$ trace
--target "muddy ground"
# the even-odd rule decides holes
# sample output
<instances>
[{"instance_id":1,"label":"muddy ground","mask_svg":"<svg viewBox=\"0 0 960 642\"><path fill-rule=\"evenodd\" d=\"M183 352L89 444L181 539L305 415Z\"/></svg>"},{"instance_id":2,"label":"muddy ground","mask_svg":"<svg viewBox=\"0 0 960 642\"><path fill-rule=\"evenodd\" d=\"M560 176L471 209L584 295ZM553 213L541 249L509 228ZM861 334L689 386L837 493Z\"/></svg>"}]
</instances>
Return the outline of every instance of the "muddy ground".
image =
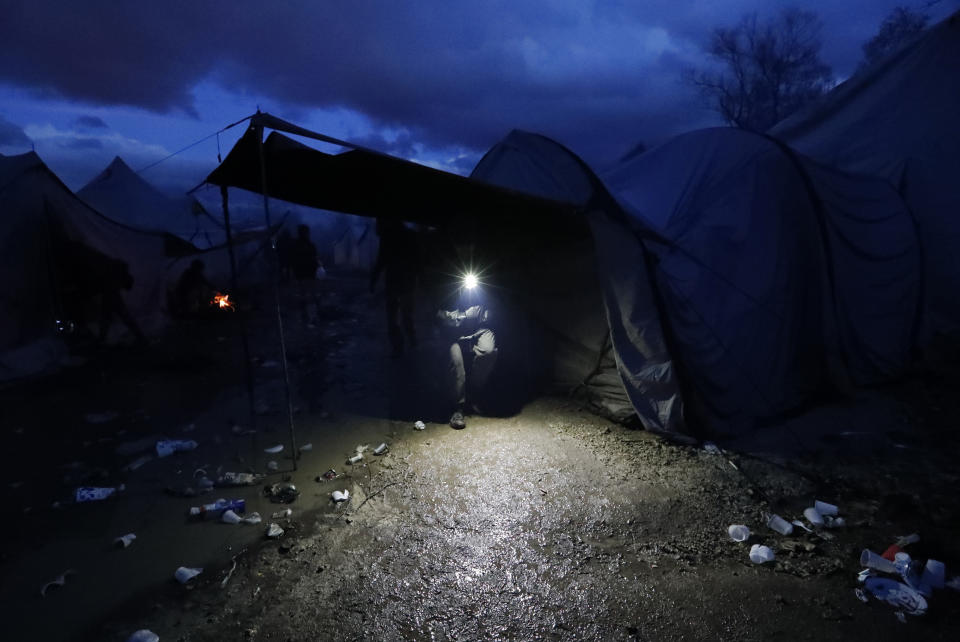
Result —
<instances>
[{"instance_id":1,"label":"muddy ground","mask_svg":"<svg viewBox=\"0 0 960 642\"><path fill-rule=\"evenodd\" d=\"M165 640L538 640L737 640L960 639L960 599L954 590L936 591L925 614L899 622L891 606L855 597L861 549L883 550L899 536L918 531L922 540L908 549L919 559L940 558L950 574L960 563L956 417L960 369L949 363L926 375L822 406L713 453L610 423L564 397L540 397L507 417L469 417L466 431L454 431L442 422L434 357L438 348L425 330L421 346L401 359L388 358L379 297L367 295L363 278L339 277L324 282L317 324L303 324L293 292L283 294L298 445L313 444L293 466L275 329L268 291L257 294L260 305L239 315L186 327L147 350L87 350L87 361L52 378L2 390L7 461L3 489L7 511L0 590L7 639L124 641L135 629L148 628ZM257 485L185 499L163 492L189 485L196 469L266 472L270 458L280 465L265 481L293 483L301 493L292 504L273 504ZM848 526L821 534L779 535L763 526L766 512L797 519L815 498L839 505ZM266 520L257 526L188 520L188 507L220 497L242 498ZM197 439L200 447L123 472L131 445L158 436ZM127 486L117 497L94 505L66 501L77 483ZM239 335L243 319L255 363L255 418L250 418ZM357 445L386 442L390 450L353 466L344 463ZM752 543L772 546L777 561L758 567L747 558ZM203 573L185 587L172 578L178 565L204 567ZM746 544L730 541L729 524L747 524L755 534ZM68 568L77 572L42 598L39 587ZM133 530L138 538L127 550L111 547L112 538ZM91 424L84 415L115 410L112 420ZM263 534L272 520L285 529L277 540ZM350 490L350 502L333 504L331 491ZM332 482L316 478L331 467L341 475ZM269 515L288 506L292 516L271 520ZM274 444L286 444L279 456L262 452ZM428 422L422 432L412 426L418 417Z\"/></svg>"}]
</instances>

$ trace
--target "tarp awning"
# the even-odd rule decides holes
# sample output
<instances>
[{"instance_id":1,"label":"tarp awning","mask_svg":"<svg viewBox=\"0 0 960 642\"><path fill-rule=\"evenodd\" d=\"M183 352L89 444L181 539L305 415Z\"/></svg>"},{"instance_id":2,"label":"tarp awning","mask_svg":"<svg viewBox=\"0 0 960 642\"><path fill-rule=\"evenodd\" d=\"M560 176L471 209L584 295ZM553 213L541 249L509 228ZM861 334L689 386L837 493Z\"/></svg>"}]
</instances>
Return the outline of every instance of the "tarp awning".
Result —
<instances>
[{"instance_id":1,"label":"tarp awning","mask_svg":"<svg viewBox=\"0 0 960 642\"><path fill-rule=\"evenodd\" d=\"M583 225L575 216L577 207L572 204L541 198L489 184L376 152L359 148L338 154L326 154L273 130L263 144L267 192L270 197L315 208L371 217L396 217L408 221L441 227L453 220L509 221L513 230L519 225L559 227ZM253 116L251 126L219 166L206 179L207 183L243 189L263 194L258 138L261 127L283 127L284 122L264 114ZM297 135L311 135L297 127Z\"/></svg>"}]
</instances>

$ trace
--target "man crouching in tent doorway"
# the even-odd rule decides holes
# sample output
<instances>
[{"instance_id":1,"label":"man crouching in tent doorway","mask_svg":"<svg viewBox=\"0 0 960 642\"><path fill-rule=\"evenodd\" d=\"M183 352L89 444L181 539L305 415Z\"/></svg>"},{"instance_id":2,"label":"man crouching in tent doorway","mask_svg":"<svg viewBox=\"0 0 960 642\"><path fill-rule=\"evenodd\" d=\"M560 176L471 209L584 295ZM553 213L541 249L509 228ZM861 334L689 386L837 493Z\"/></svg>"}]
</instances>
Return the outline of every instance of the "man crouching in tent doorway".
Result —
<instances>
[{"instance_id":1,"label":"man crouching in tent doorway","mask_svg":"<svg viewBox=\"0 0 960 642\"><path fill-rule=\"evenodd\" d=\"M482 414L482 408L485 402L484 396L490 376L497 361L498 351L493 325L495 320L489 299L474 274L466 273L453 301L452 309L440 309L437 313L437 319L444 329L447 340L449 358L447 375L454 401L454 409L449 421L452 428L461 429L466 427L465 414Z\"/></svg>"}]
</instances>

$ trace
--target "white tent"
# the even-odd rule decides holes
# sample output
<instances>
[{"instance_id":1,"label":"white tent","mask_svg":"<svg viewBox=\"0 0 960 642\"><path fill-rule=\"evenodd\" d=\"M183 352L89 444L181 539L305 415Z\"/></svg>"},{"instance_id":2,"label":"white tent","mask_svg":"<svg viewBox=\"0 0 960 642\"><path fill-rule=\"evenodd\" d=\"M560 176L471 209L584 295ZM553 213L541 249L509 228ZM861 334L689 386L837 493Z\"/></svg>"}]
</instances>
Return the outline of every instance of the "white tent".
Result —
<instances>
[{"instance_id":1,"label":"white tent","mask_svg":"<svg viewBox=\"0 0 960 642\"><path fill-rule=\"evenodd\" d=\"M132 170L120 157L116 157L104 170L77 192L77 196L106 216L116 221L139 229L160 231L170 233L189 242L199 248L214 247L225 242L225 231L221 221L207 212L195 198L172 199L163 194Z\"/></svg>"},{"instance_id":2,"label":"white tent","mask_svg":"<svg viewBox=\"0 0 960 642\"><path fill-rule=\"evenodd\" d=\"M810 107L776 125L769 133L801 153L839 170L883 178L897 187L917 220L924 256L927 328L938 333L957 333L960 329L960 252L956 252L960 244L960 128L957 117L960 112L960 12L928 30L924 35L886 59L852 77Z\"/></svg>"}]
</instances>

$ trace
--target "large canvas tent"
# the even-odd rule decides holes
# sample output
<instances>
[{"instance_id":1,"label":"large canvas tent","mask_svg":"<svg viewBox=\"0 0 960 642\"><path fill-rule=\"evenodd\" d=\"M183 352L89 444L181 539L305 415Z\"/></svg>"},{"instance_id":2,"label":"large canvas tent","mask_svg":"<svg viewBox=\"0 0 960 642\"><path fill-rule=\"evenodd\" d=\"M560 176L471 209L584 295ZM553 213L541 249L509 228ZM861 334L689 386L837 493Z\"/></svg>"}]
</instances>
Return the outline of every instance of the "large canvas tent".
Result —
<instances>
[{"instance_id":1,"label":"large canvas tent","mask_svg":"<svg viewBox=\"0 0 960 642\"><path fill-rule=\"evenodd\" d=\"M817 102L772 128L769 134L819 162L844 171L886 179L898 189L917 220L924 257L925 330L955 336L960 328L960 252L960 131L956 118L960 110L960 13L955 13L897 52L844 82Z\"/></svg>"},{"instance_id":2,"label":"large canvas tent","mask_svg":"<svg viewBox=\"0 0 960 642\"><path fill-rule=\"evenodd\" d=\"M172 235L141 230L118 223L104 216L74 195L34 152L15 156L0 156L0 202L3 222L0 228L0 382L40 373L56 365L66 353L55 323L63 318L61 278L57 268L62 241L79 242L95 251L127 263L134 282L131 290L123 293L127 308L147 335L163 332L169 321L165 308L167 291L194 257L204 259L211 277L226 283L229 276L228 254L224 247L202 251ZM123 325L115 321L114 328L121 329ZM260 239L247 242L260 244Z\"/></svg>"},{"instance_id":3,"label":"large canvas tent","mask_svg":"<svg viewBox=\"0 0 960 642\"><path fill-rule=\"evenodd\" d=\"M909 363L917 344L924 278L915 222L899 194L888 182L827 169L767 137L727 128L689 133L622 164L601 179L565 147L540 136L516 131L486 154L469 180L361 149L329 156L274 131L261 145L263 127L303 132L271 117L256 117L246 135L207 181L256 191L312 206L368 216L390 216L465 232L498 255L498 269L537 326L524 346L550 382L583 389L598 407L615 416L635 415L649 429L682 437L698 426L735 433L792 410L825 387L870 384L897 375Z\"/></svg>"}]
</instances>

